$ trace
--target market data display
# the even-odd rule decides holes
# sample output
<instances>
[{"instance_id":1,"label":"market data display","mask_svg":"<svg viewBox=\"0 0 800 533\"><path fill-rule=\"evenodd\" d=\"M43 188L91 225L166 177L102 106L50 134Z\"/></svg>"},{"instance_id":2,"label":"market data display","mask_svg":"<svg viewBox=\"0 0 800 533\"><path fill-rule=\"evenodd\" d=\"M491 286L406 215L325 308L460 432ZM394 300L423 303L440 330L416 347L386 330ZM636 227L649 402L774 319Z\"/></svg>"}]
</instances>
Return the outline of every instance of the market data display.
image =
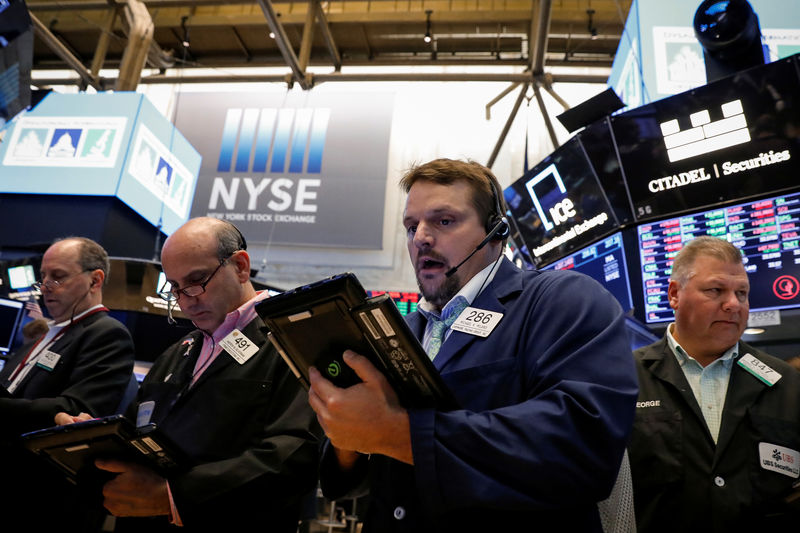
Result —
<instances>
[{"instance_id":1,"label":"market data display","mask_svg":"<svg viewBox=\"0 0 800 533\"><path fill-rule=\"evenodd\" d=\"M405 316L417 310L417 306L420 298L419 294L415 292L385 291L366 291L371 298L386 293L393 300L401 314Z\"/></svg>"},{"instance_id":2,"label":"market data display","mask_svg":"<svg viewBox=\"0 0 800 533\"><path fill-rule=\"evenodd\" d=\"M686 242L696 237L707 235L726 239L742 250L750 284L750 311L800 307L800 192L756 201L697 213L642 225L638 227L639 250L641 259L646 321L650 323L671 321L674 316L668 302L667 290L674 258Z\"/></svg>"},{"instance_id":3,"label":"market data display","mask_svg":"<svg viewBox=\"0 0 800 533\"><path fill-rule=\"evenodd\" d=\"M544 268L544 269L565 270L571 269L589 276L602 284L619 302L623 309L627 311L633 307L630 289L630 285L621 234L618 232L599 242L570 255Z\"/></svg>"}]
</instances>

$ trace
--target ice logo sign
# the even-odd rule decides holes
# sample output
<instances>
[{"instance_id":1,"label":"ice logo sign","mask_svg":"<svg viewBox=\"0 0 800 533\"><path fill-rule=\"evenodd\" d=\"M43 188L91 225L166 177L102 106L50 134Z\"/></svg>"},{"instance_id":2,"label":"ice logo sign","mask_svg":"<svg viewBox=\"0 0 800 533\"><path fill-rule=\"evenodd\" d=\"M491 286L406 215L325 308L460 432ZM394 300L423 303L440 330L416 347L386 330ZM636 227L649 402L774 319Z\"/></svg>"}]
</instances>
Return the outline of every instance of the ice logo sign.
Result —
<instances>
[{"instance_id":1,"label":"ice logo sign","mask_svg":"<svg viewBox=\"0 0 800 533\"><path fill-rule=\"evenodd\" d=\"M305 173L321 173L323 151L330 114L330 108L312 108L261 108L232 108L227 111L223 128L222 139L217 169L218 172L245 172L266 173L269 162L269 173L286 173L288 157L288 173L303 173L305 163Z\"/></svg>"},{"instance_id":2,"label":"ice logo sign","mask_svg":"<svg viewBox=\"0 0 800 533\"><path fill-rule=\"evenodd\" d=\"M566 194L566 187L555 165L552 164L527 182L526 187L544 227L547 231L551 231L554 227L563 223L576 215L573 202L568 198L563 198ZM542 206L543 202L547 205L553 205L548 210L550 217L549 219ZM552 189L552 184L545 181L551 178L556 187Z\"/></svg>"},{"instance_id":3,"label":"ice logo sign","mask_svg":"<svg viewBox=\"0 0 800 533\"><path fill-rule=\"evenodd\" d=\"M721 106L722 118L712 122L709 110L703 110L693 113L689 117L691 128L681 131L677 118L659 124L667 150L668 157L670 162L679 161L751 141L742 105L741 100L734 100Z\"/></svg>"}]
</instances>

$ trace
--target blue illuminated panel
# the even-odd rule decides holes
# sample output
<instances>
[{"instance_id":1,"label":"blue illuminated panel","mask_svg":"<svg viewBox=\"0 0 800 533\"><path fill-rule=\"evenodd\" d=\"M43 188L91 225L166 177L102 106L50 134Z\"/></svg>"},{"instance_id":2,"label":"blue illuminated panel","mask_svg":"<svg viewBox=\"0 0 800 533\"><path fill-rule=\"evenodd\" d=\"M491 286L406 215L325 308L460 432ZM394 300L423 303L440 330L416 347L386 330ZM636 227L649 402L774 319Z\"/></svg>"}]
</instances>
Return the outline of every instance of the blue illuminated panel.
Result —
<instances>
[{"instance_id":1,"label":"blue illuminated panel","mask_svg":"<svg viewBox=\"0 0 800 533\"><path fill-rule=\"evenodd\" d=\"M621 234L618 232L591 246L582 249L542 269L564 270L571 269L589 276L603 285L619 302L623 309L627 311L633 307L628 273Z\"/></svg>"}]
</instances>

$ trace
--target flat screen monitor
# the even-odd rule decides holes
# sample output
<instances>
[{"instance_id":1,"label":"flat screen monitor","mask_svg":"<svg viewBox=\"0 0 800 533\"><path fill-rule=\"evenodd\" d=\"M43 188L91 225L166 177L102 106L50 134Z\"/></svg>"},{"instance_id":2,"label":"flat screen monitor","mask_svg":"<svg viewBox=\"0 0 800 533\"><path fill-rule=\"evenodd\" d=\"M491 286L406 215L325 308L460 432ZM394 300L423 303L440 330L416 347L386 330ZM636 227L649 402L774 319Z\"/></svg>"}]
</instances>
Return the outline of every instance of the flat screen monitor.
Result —
<instances>
[{"instance_id":1,"label":"flat screen monitor","mask_svg":"<svg viewBox=\"0 0 800 533\"><path fill-rule=\"evenodd\" d=\"M14 341L24 309L24 303L14 300L0 298L0 354L5 354L12 348Z\"/></svg>"},{"instance_id":2,"label":"flat screen monitor","mask_svg":"<svg viewBox=\"0 0 800 533\"><path fill-rule=\"evenodd\" d=\"M545 267L543 269L566 270L570 269L588 275L600 283L617 299L624 310L628 311L633 307L630 284L621 233L617 232L597 243L572 254Z\"/></svg>"},{"instance_id":3,"label":"flat screen monitor","mask_svg":"<svg viewBox=\"0 0 800 533\"><path fill-rule=\"evenodd\" d=\"M10 267L7 269L9 280L9 287L14 290L24 290L28 289L36 282L36 278L33 265L21 265L19 266Z\"/></svg>"},{"instance_id":4,"label":"flat screen monitor","mask_svg":"<svg viewBox=\"0 0 800 533\"><path fill-rule=\"evenodd\" d=\"M698 236L706 235L727 239L742 251L750 285L750 310L755 311L795 308L800 307L800 192L788 194L643 224L637 228L642 273L646 323L671 321L675 317L668 303L667 289L674 258L686 242Z\"/></svg>"},{"instance_id":5,"label":"flat screen monitor","mask_svg":"<svg viewBox=\"0 0 800 533\"><path fill-rule=\"evenodd\" d=\"M548 264L609 234L618 227L618 222L589 160L578 136L574 136L505 190L504 196L522 242L537 267Z\"/></svg>"},{"instance_id":6,"label":"flat screen monitor","mask_svg":"<svg viewBox=\"0 0 800 533\"><path fill-rule=\"evenodd\" d=\"M625 112L610 119L622 170L636 221L653 220L727 203L760 197L767 193L776 194L797 187L800 171L800 84L797 55L773 63L743 71L729 78Z\"/></svg>"},{"instance_id":7,"label":"flat screen monitor","mask_svg":"<svg viewBox=\"0 0 800 533\"><path fill-rule=\"evenodd\" d=\"M420 299L420 294L415 292L385 291L376 290L374 291L367 291L369 297L378 296L385 293L388 293L389 297L393 300L402 315L405 316L417 310L417 306Z\"/></svg>"}]
</instances>

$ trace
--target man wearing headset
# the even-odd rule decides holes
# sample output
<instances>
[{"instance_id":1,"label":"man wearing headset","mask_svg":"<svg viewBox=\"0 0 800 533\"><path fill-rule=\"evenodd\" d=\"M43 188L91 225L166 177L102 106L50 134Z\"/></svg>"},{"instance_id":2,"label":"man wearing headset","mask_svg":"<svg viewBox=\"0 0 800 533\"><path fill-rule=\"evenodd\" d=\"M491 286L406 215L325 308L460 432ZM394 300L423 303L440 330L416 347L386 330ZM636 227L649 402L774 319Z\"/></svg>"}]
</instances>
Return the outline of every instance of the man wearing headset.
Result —
<instances>
[{"instance_id":1,"label":"man wearing headset","mask_svg":"<svg viewBox=\"0 0 800 533\"><path fill-rule=\"evenodd\" d=\"M319 428L302 387L265 336L264 324L254 310L255 304L267 297L266 291L257 294L250 280L250 261L243 236L233 224L212 218L190 219L166 240L161 254L162 266L168 282L159 292L172 305L177 304L197 328L160 355L148 372L127 415L140 426L151 423L187 457L186 469L164 477L147 467L114 459L96 460L96 466L114 477L103 486L104 506L115 516L129 518L116 521L116 531L150 531L172 530L171 524L183 526L185 531L246 531L259 530L289 533L296 532L302 499L315 488Z\"/></svg>"},{"instance_id":2,"label":"man wearing headset","mask_svg":"<svg viewBox=\"0 0 800 533\"><path fill-rule=\"evenodd\" d=\"M91 530L103 516L83 506L82 496L55 469L36 458L15 442L22 432L54 426L54 418L59 411L86 413L84 417L111 415L117 410L133 374L134 346L130 334L124 325L109 316L109 310L102 305L102 288L109 272L109 260L106 252L98 243L84 237L69 237L55 242L44 253L41 263L41 281L35 285L41 292L44 305L51 319L45 334L24 345L11 355L0 374L0 454L3 458L3 477L9 489L3 497L2 509L25 517L26 526L34 530ZM43 502L47 502L48 512L41 512Z\"/></svg>"},{"instance_id":3,"label":"man wearing headset","mask_svg":"<svg viewBox=\"0 0 800 533\"><path fill-rule=\"evenodd\" d=\"M94 241L81 237L72 237L55 242L44 253L41 264L41 282L34 285L41 290L44 304L52 320L47 333L36 341L22 347L12 354L0 374L0 384L9 393L9 397L0 399L0 416L4 420L0 432L15 438L24 432L54 425L54 417L59 411L84 412L97 416L112 414L121 400L133 373L134 349L130 334L123 324L108 316L109 310L102 305L102 288L109 271L109 259L104 249Z\"/></svg>"},{"instance_id":4,"label":"man wearing headset","mask_svg":"<svg viewBox=\"0 0 800 533\"><path fill-rule=\"evenodd\" d=\"M612 296L589 277L569 272L521 271L502 256L508 230L495 176L478 163L439 159L410 170L400 183L408 194L403 218L410 258L424 299L408 321L462 407L452 411L403 408L381 373L359 354L345 351L345 360L364 382L345 389L337 388L312 368L309 401L329 439L322 454L321 477L323 491L332 499L352 492L367 478L371 497L363 531L512 531L524 527L545 531L601 531L597 502L607 497L615 480L632 422L637 390L635 371L620 308ZM479 335L462 332L459 323L479 314L492 316Z\"/></svg>"}]
</instances>

